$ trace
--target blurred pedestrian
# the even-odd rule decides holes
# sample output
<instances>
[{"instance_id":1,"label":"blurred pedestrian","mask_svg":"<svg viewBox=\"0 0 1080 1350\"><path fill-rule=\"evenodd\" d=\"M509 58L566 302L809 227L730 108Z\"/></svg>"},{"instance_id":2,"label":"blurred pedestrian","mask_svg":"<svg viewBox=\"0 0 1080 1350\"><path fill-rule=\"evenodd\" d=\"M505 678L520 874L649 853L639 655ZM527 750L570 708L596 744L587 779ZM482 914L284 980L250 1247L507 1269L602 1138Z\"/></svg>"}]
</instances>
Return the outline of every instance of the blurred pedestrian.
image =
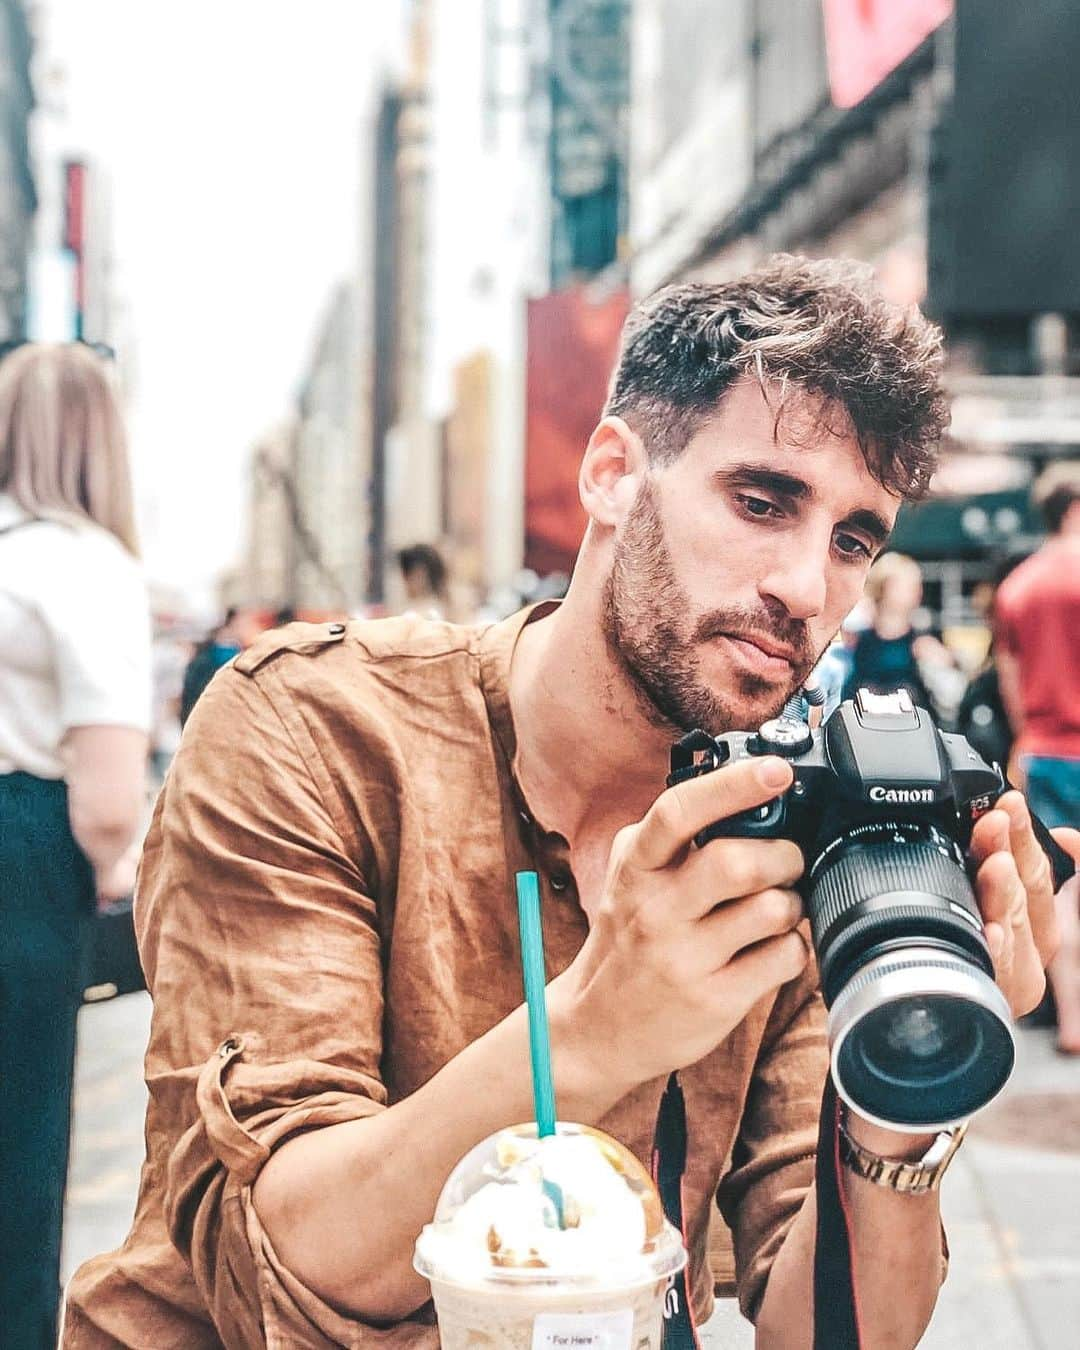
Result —
<instances>
[{"instance_id":1,"label":"blurred pedestrian","mask_svg":"<svg viewBox=\"0 0 1080 1350\"><path fill-rule=\"evenodd\" d=\"M993 614L997 591L1001 583L1023 558L1012 554L996 567L993 579L978 583L971 597L973 608L991 630L989 649L985 659L972 676L961 700L957 716L957 729L988 763L1006 766L1011 759L1013 732L1001 693L995 647L992 634Z\"/></svg>"},{"instance_id":2,"label":"blurred pedestrian","mask_svg":"<svg viewBox=\"0 0 1080 1350\"><path fill-rule=\"evenodd\" d=\"M221 623L211 630L195 650L184 673L180 704L180 727L186 723L197 700L216 673L253 641L258 629L251 616L236 607L229 607Z\"/></svg>"},{"instance_id":3,"label":"blurred pedestrian","mask_svg":"<svg viewBox=\"0 0 1080 1350\"><path fill-rule=\"evenodd\" d=\"M1042 512L1049 538L1032 556L1014 570L998 590L995 607L995 637L1000 688L1016 739L1011 768L1017 782L1023 779L1031 808L1050 826L1080 824L1080 460L1052 465L1038 478L1032 497ZM1080 1055L1080 918L1075 881L1061 891L1058 903L1063 945L1048 971L1057 1010L1058 1048L1064 1053Z\"/></svg>"},{"instance_id":4,"label":"blurred pedestrian","mask_svg":"<svg viewBox=\"0 0 1080 1350\"><path fill-rule=\"evenodd\" d=\"M105 364L86 347L26 345L0 362L0 1001L0 1312L4 1350L44 1350L55 1345L62 1213L67 1166L77 1011L81 1003L83 959L96 902L118 898L128 883L116 870L137 834L144 807L150 702L149 607L137 556L126 445L119 406Z\"/></svg>"},{"instance_id":5,"label":"blurred pedestrian","mask_svg":"<svg viewBox=\"0 0 1080 1350\"><path fill-rule=\"evenodd\" d=\"M155 779L159 783L163 780L179 743L181 730L180 713L184 673L193 655L193 645L173 631L163 631L155 634L152 645L152 672L153 706L150 760Z\"/></svg>"},{"instance_id":6,"label":"blurred pedestrian","mask_svg":"<svg viewBox=\"0 0 1080 1350\"><path fill-rule=\"evenodd\" d=\"M406 599L405 613L431 619L447 618L449 605L448 570L440 551L430 544L418 543L399 550L397 557Z\"/></svg>"},{"instance_id":7,"label":"blurred pedestrian","mask_svg":"<svg viewBox=\"0 0 1080 1350\"><path fill-rule=\"evenodd\" d=\"M867 576L865 594L872 606L871 624L857 634L851 649L850 668L843 694L845 698L853 697L856 690L865 687L881 694L906 689L915 704L937 713L938 706L929 686L927 672L932 665L942 669L952 667L952 657L939 639L920 624L918 612L922 602L922 576L917 562L903 554L889 552L876 559Z\"/></svg>"}]
</instances>

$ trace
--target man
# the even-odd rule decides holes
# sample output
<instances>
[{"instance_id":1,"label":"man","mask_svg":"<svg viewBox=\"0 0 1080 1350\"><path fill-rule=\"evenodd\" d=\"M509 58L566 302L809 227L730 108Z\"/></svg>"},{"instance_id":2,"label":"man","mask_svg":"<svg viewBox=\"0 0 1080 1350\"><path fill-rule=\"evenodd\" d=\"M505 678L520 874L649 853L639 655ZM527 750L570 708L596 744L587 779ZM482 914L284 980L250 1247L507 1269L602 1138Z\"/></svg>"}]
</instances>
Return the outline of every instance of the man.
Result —
<instances>
[{"instance_id":1,"label":"man","mask_svg":"<svg viewBox=\"0 0 1080 1350\"><path fill-rule=\"evenodd\" d=\"M258 643L217 680L197 710L147 839L138 918L156 1013L148 1057L148 1156L135 1224L124 1249L87 1264L71 1284L66 1346L437 1346L426 1285L411 1268L412 1247L452 1166L477 1140L533 1111L512 882L519 868L540 872L550 982L547 995L559 1116L602 1126L647 1159L660 1096L670 1070L680 1068L691 1137L684 1193L696 1314L712 1306L705 1244L716 1193L736 1248L740 1300L765 1346L810 1346L816 1118L827 1065L822 1010L793 888L804 862L790 841L718 840L697 851L689 843L703 825L772 798L792 780L789 765L769 757L662 791L671 740L685 729L755 726L801 682L855 600L904 496L924 490L944 420L937 334L916 314L899 314L837 265L782 258L736 284L676 287L648 300L630 317L606 409L585 450L579 484L589 523L568 597L479 631L409 619L331 628L303 627ZM936 1196L905 1196L845 1174L867 1345L914 1345L930 1315L942 1273ZM1021 797L1015 794L978 824L979 897L1003 987L1017 1012L1037 1003L1054 937L1052 895ZM864 1148L888 1157L921 1157L929 1142L849 1118L848 1131Z\"/></svg>"},{"instance_id":2,"label":"man","mask_svg":"<svg viewBox=\"0 0 1080 1350\"><path fill-rule=\"evenodd\" d=\"M1032 806L1048 825L1080 825L1080 462L1052 464L1036 482L1032 498L1043 514L1049 537L1042 547L1008 576L998 590L995 603L995 652L1001 691L1014 735L1015 782L1023 779ZM1062 1053L1080 1056L1080 917L1076 882L1063 888L1057 905L1062 937L1061 949L1048 970L1057 1012L1057 1046Z\"/></svg>"}]
</instances>

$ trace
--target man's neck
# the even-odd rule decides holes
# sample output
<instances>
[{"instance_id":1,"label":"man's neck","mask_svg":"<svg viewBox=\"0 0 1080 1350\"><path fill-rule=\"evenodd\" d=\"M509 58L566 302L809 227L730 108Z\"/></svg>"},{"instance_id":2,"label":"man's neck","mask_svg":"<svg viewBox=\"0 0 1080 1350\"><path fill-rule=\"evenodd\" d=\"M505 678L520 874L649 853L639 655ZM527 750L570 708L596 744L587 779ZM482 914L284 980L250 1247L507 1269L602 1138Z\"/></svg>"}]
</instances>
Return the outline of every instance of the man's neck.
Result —
<instances>
[{"instance_id":1,"label":"man's neck","mask_svg":"<svg viewBox=\"0 0 1080 1350\"><path fill-rule=\"evenodd\" d=\"M599 603L599 587L578 584L550 617L524 628L517 643L510 672L510 701L518 747L515 772L529 805L544 828L562 833L572 845L611 832L641 817L663 789L669 748L675 734L650 725L625 674L618 667L604 639Z\"/></svg>"}]
</instances>

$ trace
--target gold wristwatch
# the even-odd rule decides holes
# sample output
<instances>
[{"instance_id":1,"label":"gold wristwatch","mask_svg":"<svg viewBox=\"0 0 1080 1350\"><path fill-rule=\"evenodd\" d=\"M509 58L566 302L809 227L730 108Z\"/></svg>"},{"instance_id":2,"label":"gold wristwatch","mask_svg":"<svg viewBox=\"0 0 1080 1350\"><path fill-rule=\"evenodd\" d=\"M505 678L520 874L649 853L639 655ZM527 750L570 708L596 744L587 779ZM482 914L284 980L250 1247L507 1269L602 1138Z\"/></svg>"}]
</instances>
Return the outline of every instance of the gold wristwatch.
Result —
<instances>
[{"instance_id":1,"label":"gold wristwatch","mask_svg":"<svg viewBox=\"0 0 1080 1350\"><path fill-rule=\"evenodd\" d=\"M936 1191L944 1174L963 1140L968 1128L968 1121L938 1133L922 1158L914 1161L884 1158L865 1149L849 1135L841 1118L839 1130L839 1151L842 1162L857 1175L873 1183L903 1194L918 1195Z\"/></svg>"}]
</instances>

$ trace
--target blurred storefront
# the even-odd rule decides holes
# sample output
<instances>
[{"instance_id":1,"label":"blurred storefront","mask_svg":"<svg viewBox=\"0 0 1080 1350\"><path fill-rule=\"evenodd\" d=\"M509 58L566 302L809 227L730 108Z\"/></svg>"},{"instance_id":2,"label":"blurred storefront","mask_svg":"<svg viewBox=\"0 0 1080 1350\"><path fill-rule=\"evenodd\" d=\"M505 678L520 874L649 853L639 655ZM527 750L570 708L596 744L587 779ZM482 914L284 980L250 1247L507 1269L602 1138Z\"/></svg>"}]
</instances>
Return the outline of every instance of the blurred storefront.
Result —
<instances>
[{"instance_id":1,"label":"blurred storefront","mask_svg":"<svg viewBox=\"0 0 1080 1350\"><path fill-rule=\"evenodd\" d=\"M629 301L622 288L610 294L578 285L530 302L528 309L526 460L525 487L526 528L524 565L540 575L571 572L584 530L585 516L577 490L582 451L598 419Z\"/></svg>"},{"instance_id":2,"label":"blurred storefront","mask_svg":"<svg viewBox=\"0 0 1080 1350\"><path fill-rule=\"evenodd\" d=\"M451 546L456 582L477 597L482 594L485 582L485 543L491 512L487 491L493 452L492 421L492 401L493 363L489 352L476 352L460 364L454 373L452 409L445 428L445 462L446 534Z\"/></svg>"}]
</instances>

